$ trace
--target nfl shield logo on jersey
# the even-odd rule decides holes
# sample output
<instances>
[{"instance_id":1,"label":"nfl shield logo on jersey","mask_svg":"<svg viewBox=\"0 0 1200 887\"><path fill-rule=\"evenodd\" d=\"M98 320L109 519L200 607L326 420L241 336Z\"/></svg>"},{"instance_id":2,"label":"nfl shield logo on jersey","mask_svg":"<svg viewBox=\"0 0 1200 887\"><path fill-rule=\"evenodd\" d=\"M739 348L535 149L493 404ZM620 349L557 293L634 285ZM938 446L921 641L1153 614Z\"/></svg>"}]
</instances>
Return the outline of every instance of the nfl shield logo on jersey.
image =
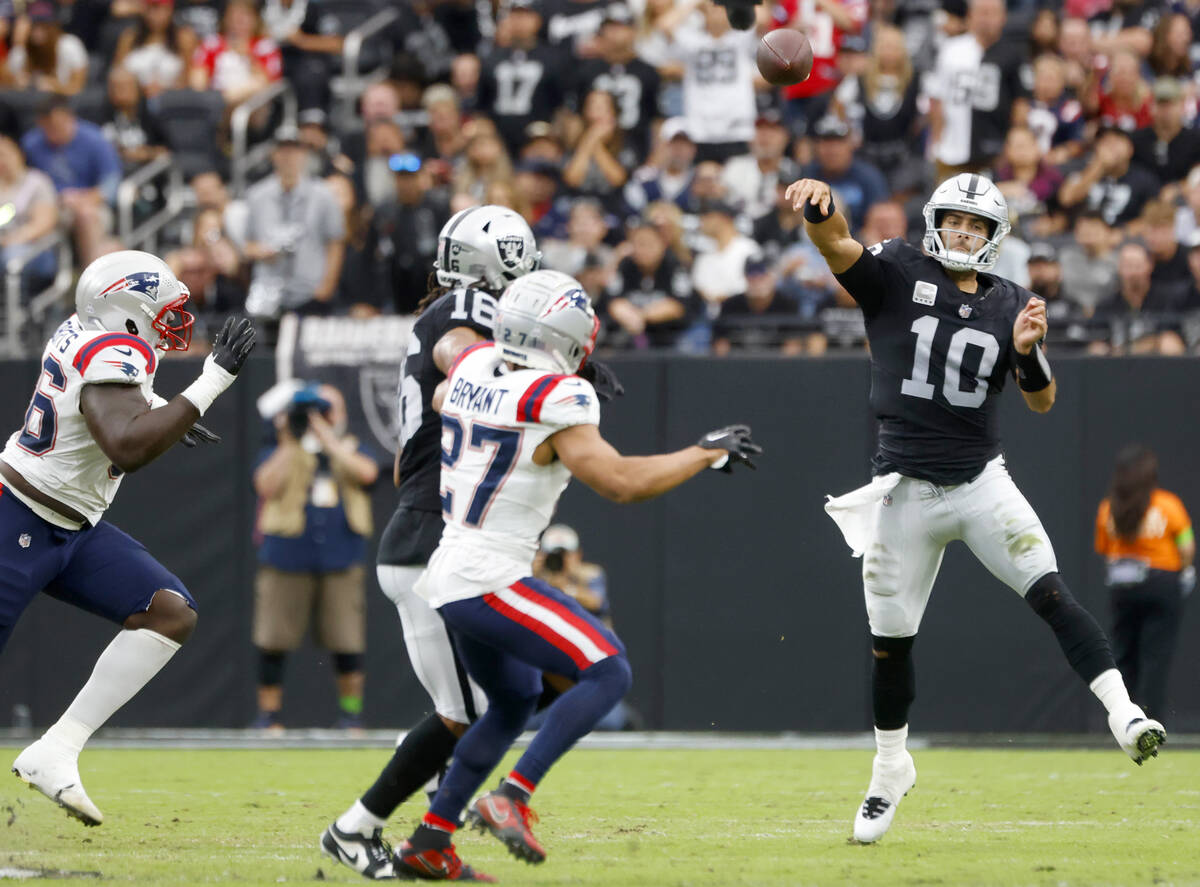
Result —
<instances>
[{"instance_id":1,"label":"nfl shield logo on jersey","mask_svg":"<svg viewBox=\"0 0 1200 887\"><path fill-rule=\"evenodd\" d=\"M504 236L497 239L497 246L502 263L507 267L512 268L518 266L524 255L525 244L523 238L519 236Z\"/></svg>"},{"instance_id":2,"label":"nfl shield logo on jersey","mask_svg":"<svg viewBox=\"0 0 1200 887\"><path fill-rule=\"evenodd\" d=\"M959 316L964 319L968 319L972 313L972 306L965 304L961 304L958 310Z\"/></svg>"},{"instance_id":3,"label":"nfl shield logo on jersey","mask_svg":"<svg viewBox=\"0 0 1200 887\"><path fill-rule=\"evenodd\" d=\"M18 537L18 542L21 548L26 549L30 546L32 539L31 535L28 533L23 533Z\"/></svg>"}]
</instances>

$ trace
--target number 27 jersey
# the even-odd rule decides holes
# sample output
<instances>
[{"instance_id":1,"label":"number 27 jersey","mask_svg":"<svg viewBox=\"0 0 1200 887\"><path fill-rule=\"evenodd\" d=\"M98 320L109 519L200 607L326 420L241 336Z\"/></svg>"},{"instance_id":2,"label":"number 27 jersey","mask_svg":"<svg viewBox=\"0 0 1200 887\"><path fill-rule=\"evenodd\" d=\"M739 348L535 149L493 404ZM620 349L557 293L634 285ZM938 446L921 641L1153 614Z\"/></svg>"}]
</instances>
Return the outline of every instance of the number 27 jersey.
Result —
<instances>
[{"instance_id":1,"label":"number 27 jersey","mask_svg":"<svg viewBox=\"0 0 1200 887\"><path fill-rule=\"evenodd\" d=\"M558 460L542 467L532 460L538 446L557 431L579 424L599 424L599 403L592 385L575 375L558 375L531 369L506 370L498 347L489 341L465 350L451 371L442 410L442 500L445 525L441 541L416 591L434 606L499 590L528 575L541 532L545 529L570 478L570 471Z\"/></svg>"},{"instance_id":2,"label":"number 27 jersey","mask_svg":"<svg viewBox=\"0 0 1200 887\"><path fill-rule=\"evenodd\" d=\"M895 472L941 484L957 484L973 479L1000 450L997 398L1013 368L1012 330L1017 315L1031 294L1007 280L984 272L977 275L978 289L973 295L960 290L938 261L900 240L889 240L865 250L856 264L836 277L863 309L871 354L871 406L879 422L879 447L873 463L877 473Z\"/></svg>"}]
</instances>

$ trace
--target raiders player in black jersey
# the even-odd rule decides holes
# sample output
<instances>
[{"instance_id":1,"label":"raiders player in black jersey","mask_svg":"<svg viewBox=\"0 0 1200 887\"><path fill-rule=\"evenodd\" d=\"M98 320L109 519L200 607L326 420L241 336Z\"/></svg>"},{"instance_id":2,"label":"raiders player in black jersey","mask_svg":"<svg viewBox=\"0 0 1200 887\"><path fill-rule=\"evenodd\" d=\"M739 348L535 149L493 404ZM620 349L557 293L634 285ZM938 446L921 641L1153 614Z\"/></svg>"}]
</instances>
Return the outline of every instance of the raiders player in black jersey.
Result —
<instances>
[{"instance_id":1,"label":"raiders player in black jersey","mask_svg":"<svg viewBox=\"0 0 1200 887\"><path fill-rule=\"evenodd\" d=\"M835 275L863 310L871 352L871 406L880 424L873 483L829 502L826 507L857 554L864 553L863 582L873 646L873 708L877 749L869 788L854 821L854 837L861 842L875 842L889 829L898 802L915 783L915 767L906 747L909 708L916 694L911 649L947 543L961 539L995 576L1017 591L1053 630L1070 664L1107 708L1109 726L1122 749L1139 765L1165 741L1164 728L1131 702L1106 638L1093 617L1077 603L1059 575L1053 548L1036 514L1007 474L996 427L997 396L1012 372L1030 409L1044 413L1054 404L1056 385L1040 345L1048 327L1044 302L1021 287L989 273L1009 225L1007 203L993 183L981 176L961 173L940 185L925 206L924 253L897 239L866 248L851 237L844 217L835 209L829 184L809 178L792 183L787 192L795 210L804 210L805 229Z\"/></svg>"},{"instance_id":2,"label":"raiders player in black jersey","mask_svg":"<svg viewBox=\"0 0 1200 887\"><path fill-rule=\"evenodd\" d=\"M537 269L541 259L530 228L520 215L505 207L489 205L466 208L455 215L441 229L435 266L436 283L421 302L401 372L399 396L400 437L393 477L399 493L396 510L380 537L376 573L382 590L395 603L401 619L407 651L416 675L433 700L435 711L407 733L373 785L321 835L321 848L330 857L372 879L394 878L392 851L382 837L382 827L396 807L441 771L458 739L486 707L486 696L468 677L453 648L441 616L411 590L439 542L443 527L440 486L441 420L433 405L433 394L463 349L492 335L497 301L509 283ZM619 381L601 364L591 361L583 372L603 400L622 392Z\"/></svg>"}]
</instances>

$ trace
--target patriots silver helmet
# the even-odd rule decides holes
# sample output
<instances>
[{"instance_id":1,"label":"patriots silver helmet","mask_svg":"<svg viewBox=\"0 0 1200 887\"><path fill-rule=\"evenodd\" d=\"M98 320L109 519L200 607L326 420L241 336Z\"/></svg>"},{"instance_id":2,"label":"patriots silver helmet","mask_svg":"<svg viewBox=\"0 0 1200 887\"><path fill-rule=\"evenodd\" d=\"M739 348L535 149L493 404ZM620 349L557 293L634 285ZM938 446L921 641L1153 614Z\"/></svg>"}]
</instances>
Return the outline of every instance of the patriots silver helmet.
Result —
<instances>
[{"instance_id":1,"label":"patriots silver helmet","mask_svg":"<svg viewBox=\"0 0 1200 887\"><path fill-rule=\"evenodd\" d=\"M493 336L505 359L522 366L564 374L574 374L593 351L600 323L581 284L569 275L557 271L539 270L522 277L508 286L499 300Z\"/></svg>"},{"instance_id":2,"label":"patriots silver helmet","mask_svg":"<svg viewBox=\"0 0 1200 887\"><path fill-rule=\"evenodd\" d=\"M434 263L438 284L449 287L463 285L474 286L498 293L515 280L537 269L541 258L532 231L523 217L512 209L495 205L467 207L448 219L439 234L437 255Z\"/></svg>"},{"instance_id":3,"label":"patriots silver helmet","mask_svg":"<svg viewBox=\"0 0 1200 887\"><path fill-rule=\"evenodd\" d=\"M947 180L937 187L923 209L926 228L923 244L926 252L950 271L989 271L997 260L1000 241L1010 232L1011 227L1006 199L993 182L983 176L964 172ZM945 245L943 219L947 212L967 213L984 219L988 225L989 232L986 238L978 238L978 246L969 252L948 249Z\"/></svg>"},{"instance_id":4,"label":"patriots silver helmet","mask_svg":"<svg viewBox=\"0 0 1200 887\"><path fill-rule=\"evenodd\" d=\"M86 267L79 278L75 295L76 312L84 329L126 333L140 337L154 349L186 351L190 343L194 316L183 308L190 297L189 289L178 280L167 264L152 254L133 250L123 250L100 257Z\"/></svg>"}]
</instances>

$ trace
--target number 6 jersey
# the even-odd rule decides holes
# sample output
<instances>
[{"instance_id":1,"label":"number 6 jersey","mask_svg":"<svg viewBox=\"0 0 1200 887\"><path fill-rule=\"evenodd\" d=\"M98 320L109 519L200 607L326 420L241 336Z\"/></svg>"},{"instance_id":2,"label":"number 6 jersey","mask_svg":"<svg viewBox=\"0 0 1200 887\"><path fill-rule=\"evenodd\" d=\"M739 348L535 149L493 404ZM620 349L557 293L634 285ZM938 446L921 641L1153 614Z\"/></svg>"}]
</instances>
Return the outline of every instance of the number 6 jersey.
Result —
<instances>
[{"instance_id":1,"label":"number 6 jersey","mask_svg":"<svg viewBox=\"0 0 1200 887\"><path fill-rule=\"evenodd\" d=\"M575 375L558 375L532 369L507 370L498 347L489 341L465 350L450 372L442 412L442 500L445 528L439 546L414 590L433 606L493 592L529 575L540 534L549 523L560 496L570 479L569 471L558 459L543 467L532 462L536 447L559 430L579 424L599 424L599 403L592 385Z\"/></svg>"},{"instance_id":2,"label":"number 6 jersey","mask_svg":"<svg viewBox=\"0 0 1200 887\"><path fill-rule=\"evenodd\" d=\"M1012 329L1018 313L1033 294L993 274L978 273L976 294L963 293L938 262L903 241L892 239L866 249L854 265L836 277L863 309L871 354L871 406L879 422L878 449L873 461L876 474L898 471L903 475L946 485L970 481L1001 450L996 397L1013 369Z\"/></svg>"},{"instance_id":3,"label":"number 6 jersey","mask_svg":"<svg viewBox=\"0 0 1200 887\"><path fill-rule=\"evenodd\" d=\"M60 325L42 353L40 374L22 428L12 434L0 456L34 487L83 514L93 526L98 522L117 492L122 476L95 441L80 410L80 395L85 383L104 383L138 385L148 403L153 395L152 386L158 356L145 340L131 334L84 330L74 314ZM34 510L45 519L63 526L66 519L38 505Z\"/></svg>"}]
</instances>

